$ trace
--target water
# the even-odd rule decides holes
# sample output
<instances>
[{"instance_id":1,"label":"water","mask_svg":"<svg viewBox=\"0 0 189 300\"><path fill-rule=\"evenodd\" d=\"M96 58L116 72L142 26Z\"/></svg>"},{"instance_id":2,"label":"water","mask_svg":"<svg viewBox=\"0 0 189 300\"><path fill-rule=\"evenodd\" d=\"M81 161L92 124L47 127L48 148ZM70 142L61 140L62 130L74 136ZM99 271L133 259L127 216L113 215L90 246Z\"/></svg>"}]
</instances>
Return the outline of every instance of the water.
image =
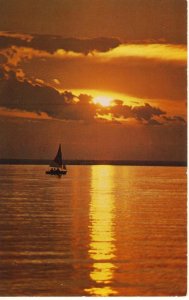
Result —
<instances>
[{"instance_id":1,"label":"water","mask_svg":"<svg viewBox=\"0 0 189 300\"><path fill-rule=\"evenodd\" d=\"M61 178L45 175L46 166L7 166L0 166L0 296L123 296L184 295L186 291L186 180L185 176L186 168L166 167L103 166L69 166L68 175Z\"/></svg>"}]
</instances>

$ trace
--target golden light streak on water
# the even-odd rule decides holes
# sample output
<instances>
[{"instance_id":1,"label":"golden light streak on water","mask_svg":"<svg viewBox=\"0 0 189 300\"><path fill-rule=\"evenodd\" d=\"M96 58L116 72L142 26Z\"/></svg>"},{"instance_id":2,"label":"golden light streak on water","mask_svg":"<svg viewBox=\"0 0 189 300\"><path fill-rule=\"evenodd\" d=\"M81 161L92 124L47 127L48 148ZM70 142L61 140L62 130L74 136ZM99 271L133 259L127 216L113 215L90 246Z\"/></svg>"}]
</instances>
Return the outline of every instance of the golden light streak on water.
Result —
<instances>
[{"instance_id":1,"label":"golden light streak on water","mask_svg":"<svg viewBox=\"0 0 189 300\"><path fill-rule=\"evenodd\" d=\"M93 264L93 269L90 274L90 278L94 281L95 285L89 289L85 290L90 294L98 296L105 296L117 294L115 290L111 288L110 284L114 276L115 265L111 262L115 257L115 247L114 240L115 242L114 221L114 196L113 191L114 187L113 176L113 168L110 166L92 166L91 192L90 215L90 220L91 224L90 231L91 242L89 246L89 256L95 261ZM96 287L96 284L100 284L101 285Z\"/></svg>"}]
</instances>

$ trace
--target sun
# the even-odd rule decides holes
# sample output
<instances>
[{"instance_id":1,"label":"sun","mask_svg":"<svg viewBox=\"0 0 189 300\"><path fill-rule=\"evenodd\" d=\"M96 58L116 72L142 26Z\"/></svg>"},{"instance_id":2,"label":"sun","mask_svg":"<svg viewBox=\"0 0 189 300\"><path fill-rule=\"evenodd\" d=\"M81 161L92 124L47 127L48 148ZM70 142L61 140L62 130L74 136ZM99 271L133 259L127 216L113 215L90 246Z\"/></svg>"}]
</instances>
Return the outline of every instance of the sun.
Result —
<instances>
[{"instance_id":1,"label":"sun","mask_svg":"<svg viewBox=\"0 0 189 300\"><path fill-rule=\"evenodd\" d=\"M111 102L113 99L112 97L104 96L97 96L93 98L93 102L96 104L101 104L101 105L106 107L109 106L110 106Z\"/></svg>"}]
</instances>

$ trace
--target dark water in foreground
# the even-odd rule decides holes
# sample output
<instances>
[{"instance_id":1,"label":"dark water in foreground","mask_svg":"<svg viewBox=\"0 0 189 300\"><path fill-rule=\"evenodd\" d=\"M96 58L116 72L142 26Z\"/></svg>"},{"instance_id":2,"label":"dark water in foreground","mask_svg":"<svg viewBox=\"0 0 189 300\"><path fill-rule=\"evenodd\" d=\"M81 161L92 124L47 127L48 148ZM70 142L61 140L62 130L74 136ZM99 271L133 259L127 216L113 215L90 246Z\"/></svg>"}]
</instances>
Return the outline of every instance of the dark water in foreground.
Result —
<instances>
[{"instance_id":1,"label":"dark water in foreground","mask_svg":"<svg viewBox=\"0 0 189 300\"><path fill-rule=\"evenodd\" d=\"M162 295L184 295L186 291L186 180L185 176L186 168L180 167L89 166L70 166L68 175L61 178L45 175L46 166L9 166L5 165L0 167L0 296L32 296L91 296Z\"/></svg>"}]
</instances>

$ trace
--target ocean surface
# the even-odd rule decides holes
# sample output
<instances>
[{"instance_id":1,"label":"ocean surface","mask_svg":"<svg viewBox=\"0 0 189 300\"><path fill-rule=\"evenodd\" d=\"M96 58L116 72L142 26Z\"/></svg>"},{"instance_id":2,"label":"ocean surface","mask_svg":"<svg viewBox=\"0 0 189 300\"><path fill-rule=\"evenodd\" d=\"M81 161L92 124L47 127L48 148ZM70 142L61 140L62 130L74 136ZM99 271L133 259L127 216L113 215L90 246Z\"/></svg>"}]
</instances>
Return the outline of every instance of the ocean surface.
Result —
<instances>
[{"instance_id":1,"label":"ocean surface","mask_svg":"<svg viewBox=\"0 0 189 300\"><path fill-rule=\"evenodd\" d=\"M186 291L186 216L187 212L186 193L186 167L149 167L94 165L96 166L68 166L68 175L61 177L45 175L46 166L32 166L0 165L0 296L152 296L185 295Z\"/></svg>"}]
</instances>

